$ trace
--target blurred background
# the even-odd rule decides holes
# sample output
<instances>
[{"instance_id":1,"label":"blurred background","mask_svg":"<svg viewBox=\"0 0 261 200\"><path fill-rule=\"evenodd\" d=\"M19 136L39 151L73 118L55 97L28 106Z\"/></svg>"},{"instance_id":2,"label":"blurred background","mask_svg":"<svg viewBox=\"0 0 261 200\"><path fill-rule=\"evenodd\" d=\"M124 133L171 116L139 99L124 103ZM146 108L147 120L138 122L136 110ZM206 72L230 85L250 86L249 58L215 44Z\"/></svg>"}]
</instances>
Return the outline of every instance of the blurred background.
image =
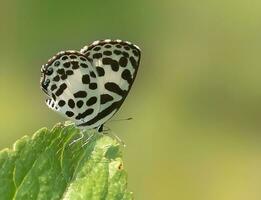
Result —
<instances>
[{"instance_id":1,"label":"blurred background","mask_svg":"<svg viewBox=\"0 0 261 200\"><path fill-rule=\"evenodd\" d=\"M158 1L140 0L124 1L120 0L102 1L59 1L16 0L12 1L1 1L0 8L0 148L11 147L14 141L26 134L31 135L41 127L51 127L58 122L66 120L47 108L44 102L45 96L39 88L40 68L51 57L61 50L73 49L77 50L97 39L107 38L129 40L140 46L142 50L142 59L138 75L130 94L114 119L133 117L132 121L115 122L107 124L127 145L124 152L124 163L129 175L129 190L134 192L135 199L148 200L164 199L195 200L261 200L261 73L261 2L257 0L248 1L240 0L215 0L211 1L177 0L164 0Z\"/></svg>"}]
</instances>

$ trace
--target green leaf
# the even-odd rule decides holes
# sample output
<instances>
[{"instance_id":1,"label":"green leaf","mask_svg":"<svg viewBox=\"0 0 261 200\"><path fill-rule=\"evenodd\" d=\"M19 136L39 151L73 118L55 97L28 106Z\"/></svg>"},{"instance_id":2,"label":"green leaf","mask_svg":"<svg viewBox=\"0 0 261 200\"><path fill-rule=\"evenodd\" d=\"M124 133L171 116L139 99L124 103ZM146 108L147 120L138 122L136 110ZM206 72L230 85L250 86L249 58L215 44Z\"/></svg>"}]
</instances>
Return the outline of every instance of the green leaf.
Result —
<instances>
[{"instance_id":1,"label":"green leaf","mask_svg":"<svg viewBox=\"0 0 261 200\"><path fill-rule=\"evenodd\" d=\"M9 200L9 199L22 200L64 200L126 200L133 199L132 193L127 191L127 175L123 167L121 146L115 139L97 133L92 130L84 133L86 138L71 145L69 145L73 140L80 137L80 131L72 125L66 126L58 124L50 131L45 128L39 130L31 137L26 136L17 141L14 145L13 149L5 149L0 152L0 199ZM87 144L83 144L88 136L90 139ZM93 138L89 136L93 134Z\"/></svg>"}]
</instances>

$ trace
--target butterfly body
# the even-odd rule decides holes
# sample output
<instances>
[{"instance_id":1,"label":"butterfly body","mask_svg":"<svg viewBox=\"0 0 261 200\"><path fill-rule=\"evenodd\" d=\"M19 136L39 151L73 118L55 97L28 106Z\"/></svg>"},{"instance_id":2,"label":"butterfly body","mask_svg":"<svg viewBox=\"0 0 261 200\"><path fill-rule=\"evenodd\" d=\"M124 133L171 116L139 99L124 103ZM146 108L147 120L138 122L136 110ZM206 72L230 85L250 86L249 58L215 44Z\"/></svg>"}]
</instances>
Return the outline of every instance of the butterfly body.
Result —
<instances>
[{"instance_id":1,"label":"butterfly body","mask_svg":"<svg viewBox=\"0 0 261 200\"><path fill-rule=\"evenodd\" d=\"M48 63L42 66L41 88L49 97L46 101L48 107L75 122L78 127L88 129L101 127L107 121L118 111L129 92L136 76L140 60L140 49L136 46L127 41L115 40L108 40L103 40L97 41L79 51L64 51L59 53L49 60Z\"/></svg>"}]
</instances>

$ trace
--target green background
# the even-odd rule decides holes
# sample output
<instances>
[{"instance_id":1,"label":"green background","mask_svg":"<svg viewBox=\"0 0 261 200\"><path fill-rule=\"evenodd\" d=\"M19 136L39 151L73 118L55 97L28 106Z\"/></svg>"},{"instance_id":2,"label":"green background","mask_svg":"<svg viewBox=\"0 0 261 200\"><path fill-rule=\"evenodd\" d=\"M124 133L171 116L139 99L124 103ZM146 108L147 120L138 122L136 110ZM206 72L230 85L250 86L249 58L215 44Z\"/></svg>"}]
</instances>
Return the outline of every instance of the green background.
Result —
<instances>
[{"instance_id":1,"label":"green background","mask_svg":"<svg viewBox=\"0 0 261 200\"><path fill-rule=\"evenodd\" d=\"M226 0L200 1L188 0L164 0L158 1L138 0L126 1L122 0L94 1L14 0L16 1L1 1L0 8L0 148L9 147L17 139L26 134L31 134L41 127L46 126L50 128L57 122L64 121L62 117L48 109L44 102L45 98L43 92L39 89L40 67L51 57L59 51L69 49L79 49L95 40L107 38L129 40L140 46L142 50L142 60L137 78L127 99L114 119L133 117L132 121L113 122L107 125L128 145L125 149L125 166L129 175L129 190L134 192L135 199L149 200L164 199L192 200L261 200L261 168L261 55L261 4L259 0L246 1Z\"/></svg>"}]
</instances>

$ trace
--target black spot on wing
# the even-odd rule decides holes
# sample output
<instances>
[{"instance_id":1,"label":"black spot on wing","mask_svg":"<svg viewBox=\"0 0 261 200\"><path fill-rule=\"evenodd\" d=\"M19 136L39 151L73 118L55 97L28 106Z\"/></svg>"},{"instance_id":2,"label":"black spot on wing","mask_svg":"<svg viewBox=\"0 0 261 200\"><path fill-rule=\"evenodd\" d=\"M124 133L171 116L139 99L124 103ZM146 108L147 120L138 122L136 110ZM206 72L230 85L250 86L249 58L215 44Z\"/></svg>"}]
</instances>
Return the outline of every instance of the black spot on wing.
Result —
<instances>
[{"instance_id":1,"label":"black spot on wing","mask_svg":"<svg viewBox=\"0 0 261 200\"><path fill-rule=\"evenodd\" d=\"M130 50L130 47L127 45L125 45L124 48L126 50Z\"/></svg>"},{"instance_id":2,"label":"black spot on wing","mask_svg":"<svg viewBox=\"0 0 261 200\"><path fill-rule=\"evenodd\" d=\"M59 106L62 107L65 105L65 101L64 100L60 100L58 103Z\"/></svg>"},{"instance_id":3,"label":"black spot on wing","mask_svg":"<svg viewBox=\"0 0 261 200\"><path fill-rule=\"evenodd\" d=\"M129 70L127 69L126 69L122 72L121 77L125 80L130 84L132 83L132 76Z\"/></svg>"},{"instance_id":4,"label":"black spot on wing","mask_svg":"<svg viewBox=\"0 0 261 200\"><path fill-rule=\"evenodd\" d=\"M111 58L107 57L102 59L102 63L105 65L110 65L112 70L114 71L118 71L119 69L119 63L115 60Z\"/></svg>"},{"instance_id":5,"label":"black spot on wing","mask_svg":"<svg viewBox=\"0 0 261 200\"><path fill-rule=\"evenodd\" d=\"M54 101L56 101L56 97L55 94L52 93L52 97Z\"/></svg>"},{"instance_id":6,"label":"black spot on wing","mask_svg":"<svg viewBox=\"0 0 261 200\"><path fill-rule=\"evenodd\" d=\"M104 51L103 54L107 56L111 56L112 54L112 52L110 51Z\"/></svg>"},{"instance_id":7,"label":"black spot on wing","mask_svg":"<svg viewBox=\"0 0 261 200\"><path fill-rule=\"evenodd\" d=\"M112 46L108 44L103 47L107 48L111 48Z\"/></svg>"},{"instance_id":8,"label":"black spot on wing","mask_svg":"<svg viewBox=\"0 0 261 200\"><path fill-rule=\"evenodd\" d=\"M84 102L81 100L79 100L79 102L78 100L76 104L78 108L81 108L83 106Z\"/></svg>"},{"instance_id":9,"label":"black spot on wing","mask_svg":"<svg viewBox=\"0 0 261 200\"><path fill-rule=\"evenodd\" d=\"M98 59L102 57L102 54L100 53L96 53L94 54L93 55L93 59Z\"/></svg>"},{"instance_id":10,"label":"black spot on wing","mask_svg":"<svg viewBox=\"0 0 261 200\"><path fill-rule=\"evenodd\" d=\"M83 68L88 68L88 65L84 63L82 63L79 65Z\"/></svg>"},{"instance_id":11,"label":"black spot on wing","mask_svg":"<svg viewBox=\"0 0 261 200\"><path fill-rule=\"evenodd\" d=\"M93 90L97 89L97 83L90 83L89 85L89 89Z\"/></svg>"},{"instance_id":12,"label":"black spot on wing","mask_svg":"<svg viewBox=\"0 0 261 200\"><path fill-rule=\"evenodd\" d=\"M61 75L65 74L65 70L62 68L61 68L57 70L57 73Z\"/></svg>"},{"instance_id":13,"label":"black spot on wing","mask_svg":"<svg viewBox=\"0 0 261 200\"><path fill-rule=\"evenodd\" d=\"M92 49L95 51L99 51L101 48L102 47L96 46L96 47Z\"/></svg>"},{"instance_id":14,"label":"black spot on wing","mask_svg":"<svg viewBox=\"0 0 261 200\"><path fill-rule=\"evenodd\" d=\"M123 51L122 54L124 57L128 58L129 56L129 54L127 52Z\"/></svg>"},{"instance_id":15,"label":"black spot on wing","mask_svg":"<svg viewBox=\"0 0 261 200\"><path fill-rule=\"evenodd\" d=\"M89 84L90 82L90 78L88 74L86 74L82 76L82 83L85 84Z\"/></svg>"},{"instance_id":16,"label":"black spot on wing","mask_svg":"<svg viewBox=\"0 0 261 200\"><path fill-rule=\"evenodd\" d=\"M94 112L94 109L90 108L88 109L84 112L77 115L75 119L80 120L78 119L82 119L91 114Z\"/></svg>"},{"instance_id":17,"label":"black spot on wing","mask_svg":"<svg viewBox=\"0 0 261 200\"><path fill-rule=\"evenodd\" d=\"M101 104L105 104L106 103L113 100L113 97L111 95L107 94L102 94L100 100Z\"/></svg>"},{"instance_id":18,"label":"black spot on wing","mask_svg":"<svg viewBox=\"0 0 261 200\"><path fill-rule=\"evenodd\" d=\"M124 95L128 92L126 91L121 89L116 83L112 82L108 82L105 84L105 88L108 90L121 96L126 96Z\"/></svg>"},{"instance_id":19,"label":"black spot on wing","mask_svg":"<svg viewBox=\"0 0 261 200\"><path fill-rule=\"evenodd\" d=\"M106 65L111 65L112 61L112 59L108 57L106 57L102 59L102 63Z\"/></svg>"},{"instance_id":20,"label":"black spot on wing","mask_svg":"<svg viewBox=\"0 0 261 200\"><path fill-rule=\"evenodd\" d=\"M77 61L73 61L71 62L72 66L72 69L78 69L79 67L79 63Z\"/></svg>"},{"instance_id":21,"label":"black spot on wing","mask_svg":"<svg viewBox=\"0 0 261 200\"><path fill-rule=\"evenodd\" d=\"M134 58L135 57L130 56L132 57L129 58L132 65L135 69L138 67L138 64Z\"/></svg>"},{"instance_id":22,"label":"black spot on wing","mask_svg":"<svg viewBox=\"0 0 261 200\"><path fill-rule=\"evenodd\" d=\"M114 52L116 55L120 55L122 52L118 50L114 50Z\"/></svg>"},{"instance_id":23,"label":"black spot on wing","mask_svg":"<svg viewBox=\"0 0 261 200\"><path fill-rule=\"evenodd\" d=\"M71 70L67 70L66 73L67 77L69 75L73 75L75 73Z\"/></svg>"},{"instance_id":24,"label":"black spot on wing","mask_svg":"<svg viewBox=\"0 0 261 200\"><path fill-rule=\"evenodd\" d=\"M68 56L64 56L60 59L65 60L69 59L68 58Z\"/></svg>"},{"instance_id":25,"label":"black spot on wing","mask_svg":"<svg viewBox=\"0 0 261 200\"><path fill-rule=\"evenodd\" d=\"M70 117L74 116L74 113L70 111L66 111L65 115L66 114L69 118Z\"/></svg>"},{"instance_id":26,"label":"black spot on wing","mask_svg":"<svg viewBox=\"0 0 261 200\"><path fill-rule=\"evenodd\" d=\"M105 70L101 67L96 67L96 68L98 75L99 77L100 75L100 77L105 75Z\"/></svg>"},{"instance_id":27,"label":"black spot on wing","mask_svg":"<svg viewBox=\"0 0 261 200\"><path fill-rule=\"evenodd\" d=\"M74 97L77 98L85 98L87 96L87 92L85 91L79 91L75 93L74 92Z\"/></svg>"},{"instance_id":28,"label":"black spot on wing","mask_svg":"<svg viewBox=\"0 0 261 200\"><path fill-rule=\"evenodd\" d=\"M56 75L53 79L53 81L57 82L61 80L60 79L59 75Z\"/></svg>"},{"instance_id":29,"label":"black spot on wing","mask_svg":"<svg viewBox=\"0 0 261 200\"><path fill-rule=\"evenodd\" d=\"M57 89L56 83L55 85L54 83L51 87L51 91L55 91L53 90Z\"/></svg>"},{"instance_id":30,"label":"black spot on wing","mask_svg":"<svg viewBox=\"0 0 261 200\"><path fill-rule=\"evenodd\" d=\"M113 63L111 65L112 70L117 72L119 69L119 63L117 61L113 60Z\"/></svg>"},{"instance_id":31,"label":"black spot on wing","mask_svg":"<svg viewBox=\"0 0 261 200\"><path fill-rule=\"evenodd\" d=\"M75 55L70 55L71 60L72 59L76 59L78 57Z\"/></svg>"},{"instance_id":32,"label":"black spot on wing","mask_svg":"<svg viewBox=\"0 0 261 200\"><path fill-rule=\"evenodd\" d=\"M86 57L80 56L80 60L85 61L87 61L87 59L85 58Z\"/></svg>"},{"instance_id":33,"label":"black spot on wing","mask_svg":"<svg viewBox=\"0 0 261 200\"><path fill-rule=\"evenodd\" d=\"M75 107L75 103L73 99L69 99L68 102L68 106L73 109Z\"/></svg>"},{"instance_id":34,"label":"black spot on wing","mask_svg":"<svg viewBox=\"0 0 261 200\"><path fill-rule=\"evenodd\" d=\"M71 62L66 62L62 65L66 68L69 68L71 64L69 63Z\"/></svg>"},{"instance_id":35,"label":"black spot on wing","mask_svg":"<svg viewBox=\"0 0 261 200\"><path fill-rule=\"evenodd\" d=\"M66 80L67 79L67 75L65 74L64 73L61 77L62 80Z\"/></svg>"},{"instance_id":36,"label":"black spot on wing","mask_svg":"<svg viewBox=\"0 0 261 200\"><path fill-rule=\"evenodd\" d=\"M97 97L93 96L94 97L89 98L87 102L86 103L87 106L91 106L95 104L97 101Z\"/></svg>"},{"instance_id":37,"label":"black spot on wing","mask_svg":"<svg viewBox=\"0 0 261 200\"><path fill-rule=\"evenodd\" d=\"M96 74L92 71L91 70L90 75L91 77L96 78Z\"/></svg>"},{"instance_id":38,"label":"black spot on wing","mask_svg":"<svg viewBox=\"0 0 261 200\"><path fill-rule=\"evenodd\" d=\"M134 50L132 51L135 56L137 57L141 54L136 50Z\"/></svg>"},{"instance_id":39,"label":"black spot on wing","mask_svg":"<svg viewBox=\"0 0 261 200\"><path fill-rule=\"evenodd\" d=\"M61 96L59 95L63 94L64 90L68 87L67 86L64 82L63 84L61 84L59 88L56 92L55 95L57 96Z\"/></svg>"},{"instance_id":40,"label":"black spot on wing","mask_svg":"<svg viewBox=\"0 0 261 200\"><path fill-rule=\"evenodd\" d=\"M119 61L119 65L122 67L126 67L128 62L128 59L125 57L121 57Z\"/></svg>"}]
</instances>

